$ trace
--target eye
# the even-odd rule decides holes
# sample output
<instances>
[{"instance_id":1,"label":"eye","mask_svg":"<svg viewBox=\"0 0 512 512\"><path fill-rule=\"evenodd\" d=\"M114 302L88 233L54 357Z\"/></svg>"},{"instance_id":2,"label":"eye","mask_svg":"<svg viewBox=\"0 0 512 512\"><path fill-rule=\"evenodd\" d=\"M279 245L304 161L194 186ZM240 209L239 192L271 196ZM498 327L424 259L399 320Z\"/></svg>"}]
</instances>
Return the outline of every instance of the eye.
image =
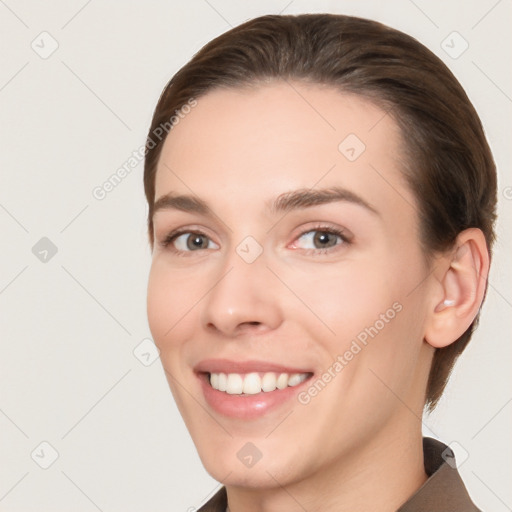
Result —
<instances>
[{"instance_id":1,"label":"eye","mask_svg":"<svg viewBox=\"0 0 512 512\"><path fill-rule=\"evenodd\" d=\"M165 248L171 248L173 251L178 253L183 252L197 252L198 250L213 249L218 248L218 245L211 241L207 235L198 231L180 231L171 233L161 242L161 246Z\"/></svg>"},{"instance_id":2,"label":"eye","mask_svg":"<svg viewBox=\"0 0 512 512\"><path fill-rule=\"evenodd\" d=\"M329 227L324 226L309 230L301 234L293 245L294 248L299 248L315 252L326 252L338 246L346 244L350 244L350 239L343 231Z\"/></svg>"}]
</instances>

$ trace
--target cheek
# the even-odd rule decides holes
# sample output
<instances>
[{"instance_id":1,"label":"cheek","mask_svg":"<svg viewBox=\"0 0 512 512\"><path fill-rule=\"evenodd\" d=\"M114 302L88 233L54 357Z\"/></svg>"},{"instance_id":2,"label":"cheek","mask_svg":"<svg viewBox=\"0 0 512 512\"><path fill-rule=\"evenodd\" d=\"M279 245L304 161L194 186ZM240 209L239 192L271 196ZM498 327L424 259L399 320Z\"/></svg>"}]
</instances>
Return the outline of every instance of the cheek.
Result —
<instances>
[{"instance_id":1,"label":"cheek","mask_svg":"<svg viewBox=\"0 0 512 512\"><path fill-rule=\"evenodd\" d=\"M182 415L185 419L189 416L186 409L186 400L182 393L180 384L185 379L182 362L185 340L190 338L190 331L196 323L192 321L193 315L192 305L197 301L197 295L193 291L193 280L188 281L171 270L160 261L154 261L150 271L147 290L147 314L149 327L154 341L160 352L160 360L176 404Z\"/></svg>"},{"instance_id":2,"label":"cheek","mask_svg":"<svg viewBox=\"0 0 512 512\"><path fill-rule=\"evenodd\" d=\"M147 290L147 311L148 323L155 343L162 353L171 350L177 346L179 338L183 336L183 330L187 325L187 319L200 295L196 282L192 279L187 279L166 267L162 262L154 261L150 271Z\"/></svg>"},{"instance_id":3,"label":"cheek","mask_svg":"<svg viewBox=\"0 0 512 512\"><path fill-rule=\"evenodd\" d=\"M344 277L345 291L340 293L334 283L329 286L328 293L337 301L338 307L334 308L326 302L325 309L331 315L333 328L336 332L337 354L342 354L347 362L344 371L344 385L350 387L353 393L361 400L373 397L374 404L381 400L387 400L394 404L396 398L391 390L402 396L406 396L414 382L422 345L425 313L425 302L420 290L411 293L423 275L419 276L415 271L399 266L394 268L392 261L387 265L366 266L365 272L352 273Z\"/></svg>"},{"instance_id":4,"label":"cheek","mask_svg":"<svg viewBox=\"0 0 512 512\"><path fill-rule=\"evenodd\" d=\"M322 346L331 358L342 355L348 350L357 351L357 361L368 363L375 358L380 367L384 364L392 370L412 357L420 349L423 310L420 295L410 292L421 278L416 271L401 264L396 257L392 258L383 257L350 262L347 266L319 265L315 272L304 273L301 279L296 279L297 286L294 291L308 307L309 311L302 307L296 308L294 314L298 322L307 329L312 342ZM293 310L288 306L288 312Z\"/></svg>"},{"instance_id":5,"label":"cheek","mask_svg":"<svg viewBox=\"0 0 512 512\"><path fill-rule=\"evenodd\" d=\"M330 339L345 340L353 338L364 328L375 323L393 304L398 299L394 295L394 290L383 284L383 274L376 265L356 265L352 264L336 268L330 265L320 266L305 277L297 281L296 294L310 310L307 316L309 324L316 319L316 323L329 328L334 335ZM296 312L304 314L304 308L300 309ZM324 329L321 334L326 334Z\"/></svg>"}]
</instances>

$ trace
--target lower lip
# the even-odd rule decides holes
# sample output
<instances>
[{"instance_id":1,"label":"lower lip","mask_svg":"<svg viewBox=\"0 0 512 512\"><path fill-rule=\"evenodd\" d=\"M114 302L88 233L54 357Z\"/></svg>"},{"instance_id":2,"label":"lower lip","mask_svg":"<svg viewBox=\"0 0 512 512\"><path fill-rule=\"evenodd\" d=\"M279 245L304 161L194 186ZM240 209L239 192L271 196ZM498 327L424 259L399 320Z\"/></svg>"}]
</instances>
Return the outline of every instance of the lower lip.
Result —
<instances>
[{"instance_id":1,"label":"lower lip","mask_svg":"<svg viewBox=\"0 0 512 512\"><path fill-rule=\"evenodd\" d=\"M311 376L297 386L290 386L281 390L277 389L270 392L263 392L252 395L233 395L213 389L208 381L209 375L200 373L199 377L205 399L209 406L219 413L225 416L247 420L260 417L275 409L296 397L301 388L305 386L310 381Z\"/></svg>"}]
</instances>

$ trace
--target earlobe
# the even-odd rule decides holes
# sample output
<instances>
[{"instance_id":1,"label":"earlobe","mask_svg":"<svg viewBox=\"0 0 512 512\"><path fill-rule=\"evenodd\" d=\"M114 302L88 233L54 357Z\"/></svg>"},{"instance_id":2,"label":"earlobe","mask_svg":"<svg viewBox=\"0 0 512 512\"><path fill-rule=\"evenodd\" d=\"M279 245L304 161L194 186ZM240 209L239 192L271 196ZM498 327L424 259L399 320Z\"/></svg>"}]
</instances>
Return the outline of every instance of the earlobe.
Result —
<instances>
[{"instance_id":1,"label":"earlobe","mask_svg":"<svg viewBox=\"0 0 512 512\"><path fill-rule=\"evenodd\" d=\"M456 341L469 327L477 315L485 294L489 264L488 250L485 238L481 230L476 228L470 228L460 233L455 244L456 250L451 252L441 259L441 270L437 277L441 290L437 286L437 295L434 299L431 313L426 326L425 341L435 348L443 348Z\"/></svg>"}]
</instances>

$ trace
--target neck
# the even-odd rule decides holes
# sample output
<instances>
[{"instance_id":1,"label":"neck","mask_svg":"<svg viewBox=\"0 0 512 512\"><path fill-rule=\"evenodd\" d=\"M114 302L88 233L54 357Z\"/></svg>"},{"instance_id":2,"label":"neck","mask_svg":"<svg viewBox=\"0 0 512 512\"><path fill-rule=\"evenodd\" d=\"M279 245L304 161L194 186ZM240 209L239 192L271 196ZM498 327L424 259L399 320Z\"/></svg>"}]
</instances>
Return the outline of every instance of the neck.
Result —
<instances>
[{"instance_id":1,"label":"neck","mask_svg":"<svg viewBox=\"0 0 512 512\"><path fill-rule=\"evenodd\" d=\"M277 481L275 487L262 489L235 487L226 486L229 508L229 512L288 512L300 510L311 512L366 512L370 510L378 510L382 512L395 512L427 479L424 469L421 425L410 426L410 422L389 425L375 436L356 454L337 461L300 481L281 486Z\"/></svg>"}]
</instances>

